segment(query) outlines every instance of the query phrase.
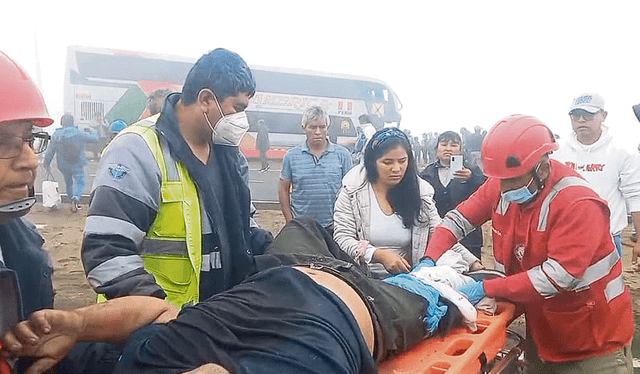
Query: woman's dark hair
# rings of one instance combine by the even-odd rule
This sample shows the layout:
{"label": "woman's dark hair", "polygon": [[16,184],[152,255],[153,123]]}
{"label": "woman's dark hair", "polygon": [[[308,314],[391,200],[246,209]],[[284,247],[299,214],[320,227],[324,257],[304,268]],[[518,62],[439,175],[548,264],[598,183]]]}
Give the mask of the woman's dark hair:
{"label": "woman's dark hair", "polygon": [[446,131],[441,134],[438,137],[435,145],[435,149],[437,149],[440,142],[444,141],[448,141],[457,142],[462,148],[463,144],[462,139],[459,134],[453,131]]}
{"label": "woman's dark hair", "polygon": [[408,157],[408,164],[404,177],[399,184],[389,189],[387,198],[395,213],[400,216],[406,228],[412,228],[418,220],[421,207],[421,203],[417,168],[410,143],[405,133],[396,128],[385,128],[375,133],[365,147],[364,158],[364,165],[368,180],[372,183],[377,182],[379,178],[376,162],[379,158],[383,157],[387,152],[399,146],[404,148]]}

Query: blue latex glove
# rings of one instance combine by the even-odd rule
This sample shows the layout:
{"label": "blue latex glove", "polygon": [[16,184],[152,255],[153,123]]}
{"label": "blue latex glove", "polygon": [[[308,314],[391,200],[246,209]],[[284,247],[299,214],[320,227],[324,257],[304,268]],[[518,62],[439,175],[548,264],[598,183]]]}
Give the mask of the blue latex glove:
{"label": "blue latex glove", "polygon": [[482,298],[486,296],[483,283],[482,281],[477,281],[477,282],[466,284],[458,288],[457,291],[461,293],[466,296],[469,301],[474,305],[478,303]]}
{"label": "blue latex glove", "polygon": [[428,258],[424,258],[411,270],[413,271],[417,271],[423,268],[432,267],[436,266],[435,265],[435,262],[430,258],[426,257]]}

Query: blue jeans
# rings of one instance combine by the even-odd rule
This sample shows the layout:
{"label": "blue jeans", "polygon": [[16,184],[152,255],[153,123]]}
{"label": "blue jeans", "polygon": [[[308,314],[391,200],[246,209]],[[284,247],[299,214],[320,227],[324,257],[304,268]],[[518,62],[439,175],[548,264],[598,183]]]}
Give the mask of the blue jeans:
{"label": "blue jeans", "polygon": [[67,194],[70,199],[77,198],[75,199],[80,200],[83,191],[85,187],[85,176],[84,169],[83,165],[75,165],[68,168],[59,168],[64,177],[66,188]]}
{"label": "blue jeans", "polygon": [[622,250],[621,235],[619,234],[615,235],[613,235],[614,242],[617,250],[620,256],[622,257]]}

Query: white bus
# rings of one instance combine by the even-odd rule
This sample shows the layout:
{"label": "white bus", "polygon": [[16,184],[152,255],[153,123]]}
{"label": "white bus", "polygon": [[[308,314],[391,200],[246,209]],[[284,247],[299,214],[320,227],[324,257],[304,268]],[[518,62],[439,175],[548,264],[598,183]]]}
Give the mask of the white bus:
{"label": "white bus", "polygon": [[[401,104],[398,98],[388,85],[376,79],[304,70],[257,66],[249,64],[258,88],[247,109],[247,113],[251,127],[247,137],[242,143],[243,151],[249,156],[255,156],[254,137],[259,119],[264,119],[269,129],[272,147],[289,147],[300,143],[305,138],[300,125],[303,111],[310,105],[321,105],[328,111],[331,121],[329,134],[333,141],[346,145],[354,142],[356,133],[355,127],[361,114],[368,114],[376,129],[390,124],[399,125]],[[130,124],[149,114],[146,108],[147,96],[156,89],[165,88],[180,92],[182,83],[196,59],[172,55],[147,53],[88,47],[70,46],[67,53],[64,93],[64,111],[73,115],[79,127],[96,127],[95,120],[100,117],[105,118],[107,123],[120,119]],[[102,136],[101,142],[95,145],[96,149],[101,149],[108,139],[108,134],[98,131]]]}

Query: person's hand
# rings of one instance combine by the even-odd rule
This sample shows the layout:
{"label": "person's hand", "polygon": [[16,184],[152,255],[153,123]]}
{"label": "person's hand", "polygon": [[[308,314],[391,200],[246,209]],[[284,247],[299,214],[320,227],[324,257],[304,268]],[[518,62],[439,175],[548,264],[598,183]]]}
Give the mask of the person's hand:
{"label": "person's hand", "polygon": [[638,261],[640,257],[640,239],[639,241],[635,243],[633,248],[632,255],[632,259],[631,263],[634,271],[640,271],[640,265]]}
{"label": "person's hand", "polygon": [[472,172],[471,170],[467,168],[463,168],[454,172],[453,177],[456,179],[463,180],[461,181],[466,181],[471,178],[472,174]]}
{"label": "person's hand", "polygon": [[479,281],[471,283],[465,284],[461,286],[456,290],[466,296],[470,303],[474,305],[478,303],[482,298],[486,296],[483,283],[482,281]]}
{"label": "person's hand", "polygon": [[485,267],[480,261],[476,261],[471,265],[469,270],[472,271],[484,269]]}
{"label": "person's hand", "polygon": [[424,268],[432,267],[436,266],[434,260],[430,258],[426,257],[425,257],[412,269],[412,273],[414,271],[418,271]]}
{"label": "person's hand", "polygon": [[409,262],[404,258],[400,255],[394,252],[387,249],[382,248],[378,248],[374,253],[372,259],[373,262],[377,262],[382,264],[389,273],[393,274],[402,273],[408,273],[411,269]]}
{"label": "person's hand", "polygon": [[82,318],[74,312],[58,310],[40,310],[30,315],[28,320],[21,322],[12,330],[6,333],[2,338],[3,356],[7,357],[14,356],[29,356],[34,358],[34,362],[29,368],[26,374],[36,374],[44,372],[52,367],[65,357],[77,342],[79,332],[83,324]]}

